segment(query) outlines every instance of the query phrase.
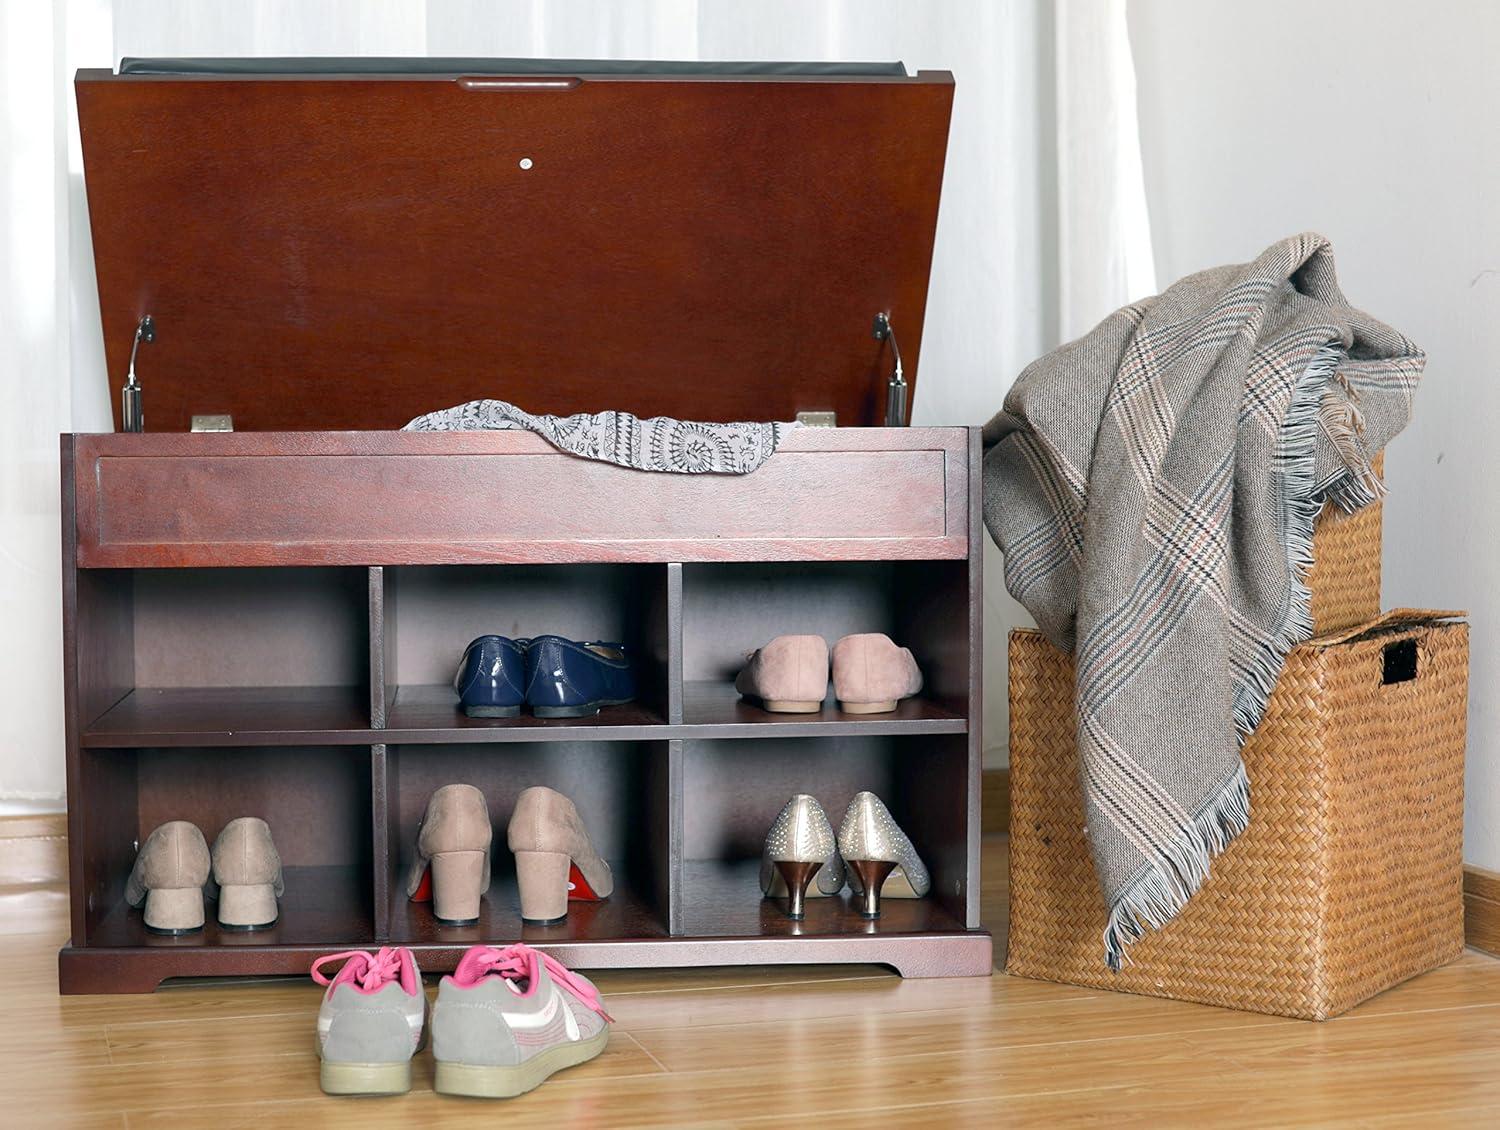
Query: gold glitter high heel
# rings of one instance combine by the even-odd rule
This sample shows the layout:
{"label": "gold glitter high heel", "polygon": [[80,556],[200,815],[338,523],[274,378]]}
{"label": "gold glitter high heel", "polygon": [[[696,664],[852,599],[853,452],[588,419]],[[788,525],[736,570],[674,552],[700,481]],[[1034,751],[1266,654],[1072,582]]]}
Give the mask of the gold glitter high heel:
{"label": "gold glitter high heel", "polygon": [[873,919],[880,917],[880,897],[919,898],[927,895],[931,885],[930,875],[909,839],[896,823],[885,805],[872,793],[864,791],[854,797],[845,813],[837,839],[837,849],[848,865],[850,886],[856,897],[858,911],[862,917]]}
{"label": "gold glitter high heel", "polygon": [[787,917],[793,920],[802,920],[805,915],[805,898],[831,896],[844,886],[844,869],[831,823],[821,805],[810,795],[797,794],[786,804],[768,832],[764,848],[760,879],[763,894],[769,898],[788,897]]}

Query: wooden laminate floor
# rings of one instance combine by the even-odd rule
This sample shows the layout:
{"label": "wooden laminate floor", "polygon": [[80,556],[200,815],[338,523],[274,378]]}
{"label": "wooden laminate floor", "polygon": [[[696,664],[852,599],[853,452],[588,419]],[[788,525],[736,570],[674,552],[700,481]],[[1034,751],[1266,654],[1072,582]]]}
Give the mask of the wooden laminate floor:
{"label": "wooden laminate floor", "polygon": [[[601,973],[597,979],[618,1022],[604,1056],[555,1077],[529,1096],[498,1103],[434,1096],[429,1056],[419,1057],[413,1094],[389,1099],[330,1099],[319,1093],[312,1030],[321,991],[309,982],[192,983],[144,996],[58,997],[54,956],[67,931],[61,890],[0,888],[0,1126],[173,1127],[479,1125],[530,1126],[815,1125],[820,1127],[1066,1125],[1095,1122],[1116,1126],[1468,1126],[1500,1123],[1500,962],[1474,952],[1323,1025],[1004,977],[906,982],[871,967]],[[986,843],[986,917],[1003,936],[1005,843]]]}

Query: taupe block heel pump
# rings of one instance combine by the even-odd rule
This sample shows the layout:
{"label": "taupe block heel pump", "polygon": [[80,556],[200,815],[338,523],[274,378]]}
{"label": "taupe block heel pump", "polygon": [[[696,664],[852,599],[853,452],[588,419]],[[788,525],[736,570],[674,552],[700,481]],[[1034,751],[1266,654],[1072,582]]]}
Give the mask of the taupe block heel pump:
{"label": "taupe block heel pump", "polygon": [[862,917],[873,919],[881,916],[880,897],[921,898],[930,891],[930,875],[909,839],[896,823],[886,807],[874,794],[866,791],[855,796],[845,813],[838,836],[838,849],[848,864],[851,889],[856,897],[856,908]]}
{"label": "taupe block heel pump", "polygon": [[265,821],[255,817],[240,817],[227,824],[216,839],[212,849],[213,873],[218,899],[218,921],[223,928],[234,931],[250,931],[269,928],[279,919],[278,899],[284,892],[282,865],[269,828]]}
{"label": "taupe block heel pump", "polygon": [[836,894],[844,886],[844,869],[831,824],[820,804],[810,795],[799,794],[792,797],[772,824],[765,841],[760,880],[763,893],[768,898],[787,897],[787,917],[794,921],[805,918],[805,898]]}
{"label": "taupe block heel pump", "polygon": [[412,901],[432,901],[434,916],[443,925],[456,926],[477,924],[480,916],[480,900],[491,884],[490,850],[493,831],[485,798],[478,788],[465,784],[450,784],[435,791],[429,799],[418,833],[416,858],[408,875],[407,892]]}
{"label": "taupe block heel pump", "polygon": [[481,897],[489,885],[489,853],[486,849],[438,852],[431,858],[433,916],[446,925],[466,925],[478,923]]}
{"label": "taupe block heel pump", "polygon": [[522,922],[536,925],[554,924],[567,918],[569,901],[597,901],[607,898],[613,891],[612,871],[593,846],[575,806],[569,798],[547,787],[526,788],[519,796],[507,830],[507,843],[515,855]]}

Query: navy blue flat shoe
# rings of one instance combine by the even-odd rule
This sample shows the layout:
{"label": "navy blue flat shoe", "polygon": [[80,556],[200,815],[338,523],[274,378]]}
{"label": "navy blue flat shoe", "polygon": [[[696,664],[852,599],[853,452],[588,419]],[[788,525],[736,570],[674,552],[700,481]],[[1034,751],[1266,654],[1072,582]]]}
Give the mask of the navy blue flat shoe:
{"label": "navy blue flat shoe", "polygon": [[601,707],[631,702],[635,696],[635,683],[630,659],[622,644],[597,642],[582,643],[551,635],[532,638],[525,652],[525,700],[538,718],[570,718],[596,715]]}
{"label": "navy blue flat shoe", "polygon": [[469,643],[454,679],[454,686],[460,697],[460,705],[468,716],[486,718],[507,718],[517,716],[524,701],[527,670],[525,641],[518,641],[498,635],[483,635]]}

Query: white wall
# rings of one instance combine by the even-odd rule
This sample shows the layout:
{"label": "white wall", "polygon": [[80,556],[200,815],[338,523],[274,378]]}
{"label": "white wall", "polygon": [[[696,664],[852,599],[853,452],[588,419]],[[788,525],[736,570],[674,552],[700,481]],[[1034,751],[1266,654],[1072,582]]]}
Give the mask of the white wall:
{"label": "white wall", "polygon": [[1129,0],[1130,34],[1136,61],[1143,153],[1158,276],[1164,283],[1203,266],[1246,260],[1278,237],[1313,228],[1332,238],[1345,292],[1352,302],[1396,326],[1426,349],[1430,359],[1411,427],[1391,445],[1386,465],[1384,604],[1468,609],[1473,620],[1465,859],[1500,871],[1500,707],[1493,693],[1500,667],[1500,506],[1495,502],[1500,473],[1500,125],[1500,3],[1415,4],[1402,0],[1260,0],[1255,4],[1202,3],[1197,0]]}

